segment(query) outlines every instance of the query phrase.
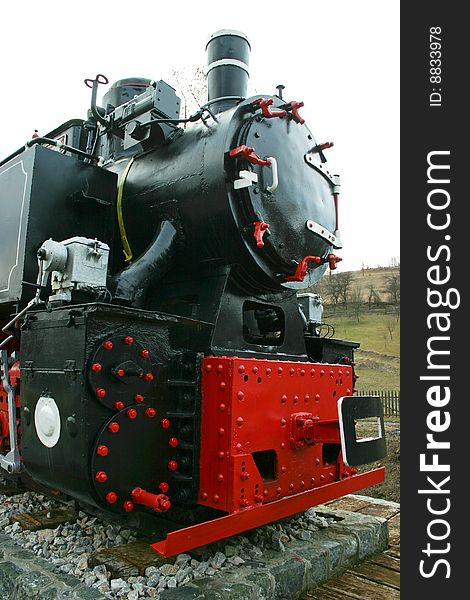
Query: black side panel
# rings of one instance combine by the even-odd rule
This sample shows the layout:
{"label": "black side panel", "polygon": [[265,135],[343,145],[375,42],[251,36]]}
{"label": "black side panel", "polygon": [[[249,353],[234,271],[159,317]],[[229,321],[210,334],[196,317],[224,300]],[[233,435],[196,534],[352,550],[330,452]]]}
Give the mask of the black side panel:
{"label": "black side panel", "polygon": [[30,300],[35,290],[30,286],[24,286],[23,281],[35,284],[37,276],[37,250],[44,241],[50,238],[59,241],[75,236],[95,238],[112,245],[113,239],[113,223],[117,176],[113,173],[42,146],[37,145],[13,159],[0,169],[0,304]]}

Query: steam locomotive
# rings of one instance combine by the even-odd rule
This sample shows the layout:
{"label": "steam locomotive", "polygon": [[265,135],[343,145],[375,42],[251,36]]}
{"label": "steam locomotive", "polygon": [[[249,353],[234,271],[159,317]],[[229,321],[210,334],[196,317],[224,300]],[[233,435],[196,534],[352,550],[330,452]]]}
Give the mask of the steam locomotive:
{"label": "steam locomotive", "polygon": [[[270,522],[383,480],[383,468],[358,474],[357,466],[383,458],[385,451],[382,408],[379,398],[354,396],[354,343],[321,335],[322,308],[319,296],[305,291],[340,260],[334,252],[341,247],[338,220],[339,175],[328,171],[325,154],[331,143],[317,143],[301,115],[302,102],[283,99],[283,85],[273,94],[246,98],[250,44],[244,33],[224,29],[213,34],[207,45],[208,101],[189,117],[180,118],[180,100],[167,82],[132,77],[115,82],[97,105],[98,85],[108,83],[103,75],[84,81],[91,89],[91,107],[85,120],[70,120],[44,137],[36,136],[0,163],[0,327],[1,331],[0,464],[5,475],[60,498],[76,500],[89,511],[106,515],[157,536],[153,548],[167,556]],[[355,423],[364,418],[378,419],[377,437],[360,440]]]}

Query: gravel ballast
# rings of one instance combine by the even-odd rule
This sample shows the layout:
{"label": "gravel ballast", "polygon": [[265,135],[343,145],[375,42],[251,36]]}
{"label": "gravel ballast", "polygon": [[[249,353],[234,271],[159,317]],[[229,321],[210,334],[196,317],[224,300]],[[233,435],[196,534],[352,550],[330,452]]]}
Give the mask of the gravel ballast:
{"label": "gravel ballast", "polygon": [[12,518],[16,513],[60,508],[62,504],[33,492],[27,492],[12,497],[0,496],[0,597],[21,600],[25,598],[103,598],[136,600],[140,598],[183,599],[197,598],[232,599],[293,598],[364,556],[382,550],[386,544],[387,533],[385,520],[344,511],[334,511],[324,507],[309,510],[294,517],[219,542],[205,553],[182,553],[158,566],[149,566],[143,575],[114,578],[103,563],[92,567],[90,559],[93,552],[136,541],[136,534],[128,529],[81,512],[77,521],[63,524],[54,529],[43,529],[35,532],[25,531]]}

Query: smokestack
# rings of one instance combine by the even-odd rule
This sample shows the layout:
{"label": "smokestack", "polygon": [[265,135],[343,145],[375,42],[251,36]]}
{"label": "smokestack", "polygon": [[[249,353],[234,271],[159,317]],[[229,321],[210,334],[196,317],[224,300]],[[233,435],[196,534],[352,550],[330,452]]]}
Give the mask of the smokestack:
{"label": "smokestack", "polygon": [[[212,101],[223,97],[246,97],[249,74],[249,55],[251,48],[247,37],[244,33],[233,30],[219,30],[212,35],[206,46],[207,56],[207,74],[208,100]],[[215,101],[212,106],[216,112],[228,109],[236,103],[236,99],[228,100]]]}

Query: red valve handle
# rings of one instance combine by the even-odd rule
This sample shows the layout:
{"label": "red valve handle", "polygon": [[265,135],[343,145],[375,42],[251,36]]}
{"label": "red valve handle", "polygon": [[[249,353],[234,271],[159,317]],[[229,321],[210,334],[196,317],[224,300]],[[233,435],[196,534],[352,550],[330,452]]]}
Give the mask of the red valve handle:
{"label": "red valve handle", "polygon": [[329,264],[330,270],[335,270],[337,267],[337,263],[343,260],[342,259],[342,258],[337,256],[333,254],[329,254],[327,258],[327,260]]}
{"label": "red valve handle", "polygon": [[267,159],[263,159],[256,153],[252,147],[247,147],[245,144],[229,150],[229,156],[233,158],[242,158],[246,160],[252,164],[263,166],[267,166],[271,165],[271,160]]}
{"label": "red valve handle", "polygon": [[273,103],[273,99],[271,97],[270,99],[258,98],[252,102],[252,106],[258,105],[261,109],[263,117],[268,118],[282,117],[287,115],[287,111],[283,109],[277,110],[279,111],[274,111],[269,108]]}
{"label": "red valve handle", "polygon": [[255,227],[254,232],[254,239],[255,237],[257,247],[260,248],[264,247],[264,243],[263,238],[264,234],[269,227],[269,224],[266,223],[262,221],[257,221],[253,223]]}
{"label": "red valve handle", "polygon": [[305,120],[301,117],[298,111],[298,109],[304,106],[304,102],[302,101],[298,102],[293,100],[290,104],[291,109],[293,117],[296,122],[300,124],[304,124]]}
{"label": "red valve handle", "polygon": [[132,491],[131,495],[133,500],[135,504],[140,504],[156,511],[157,512],[165,512],[171,507],[171,503],[169,499],[166,495],[162,494],[154,494],[146,491],[141,488],[137,487]]}
{"label": "red valve handle", "polygon": [[294,274],[287,277],[287,281],[303,281],[308,271],[308,262],[312,262],[319,263],[321,262],[321,258],[317,256],[306,256],[300,261]]}

